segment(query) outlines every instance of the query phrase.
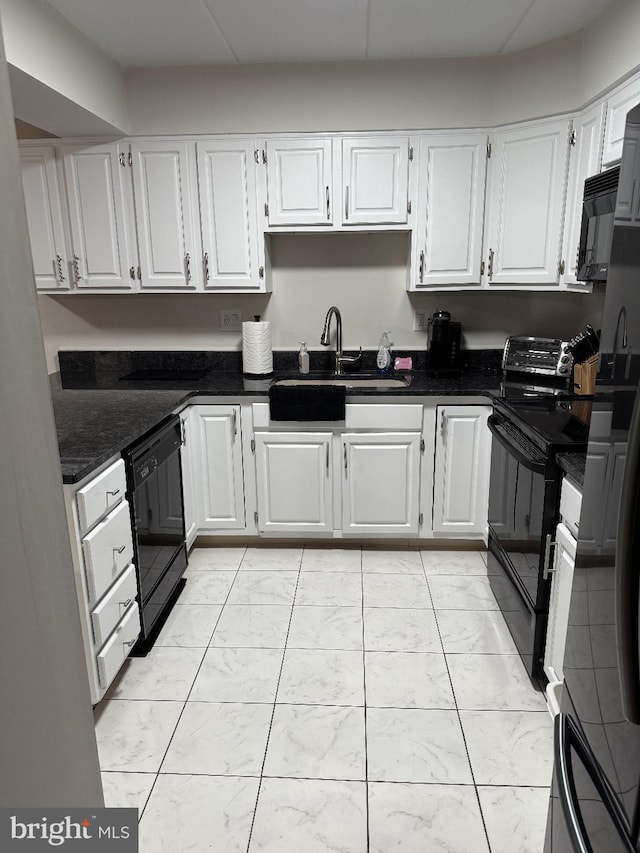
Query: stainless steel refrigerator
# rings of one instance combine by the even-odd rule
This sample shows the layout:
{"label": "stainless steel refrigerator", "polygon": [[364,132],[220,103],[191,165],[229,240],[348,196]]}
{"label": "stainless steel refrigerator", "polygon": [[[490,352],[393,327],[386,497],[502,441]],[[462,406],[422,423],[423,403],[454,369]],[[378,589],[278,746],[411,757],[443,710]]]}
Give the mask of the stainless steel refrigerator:
{"label": "stainless steel refrigerator", "polygon": [[613,228],[610,265],[606,287],[597,383],[591,420],[575,570],[573,580],[564,665],[565,683],[560,712],[554,723],[554,771],[544,853],[614,853],[640,850],[640,629],[640,396],[637,392],[640,375],[640,105],[628,114]]}

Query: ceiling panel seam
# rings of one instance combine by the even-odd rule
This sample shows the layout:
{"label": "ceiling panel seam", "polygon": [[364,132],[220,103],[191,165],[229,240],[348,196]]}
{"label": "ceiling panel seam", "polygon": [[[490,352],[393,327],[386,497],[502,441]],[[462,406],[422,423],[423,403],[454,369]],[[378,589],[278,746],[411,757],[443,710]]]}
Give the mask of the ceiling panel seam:
{"label": "ceiling panel seam", "polygon": [[365,53],[365,60],[369,60],[370,37],[371,15],[371,0],[366,0],[366,30]]}
{"label": "ceiling panel seam", "polygon": [[499,55],[506,51],[505,49],[517,31],[526,19],[537,0],[531,0],[523,14],[520,19],[511,32],[507,38],[500,47],[497,53]]}
{"label": "ceiling panel seam", "polygon": [[237,64],[241,64],[240,58],[239,58],[218,21],[213,11],[206,0],[200,0],[201,4],[205,11],[209,14],[221,37],[228,48],[236,63]]}

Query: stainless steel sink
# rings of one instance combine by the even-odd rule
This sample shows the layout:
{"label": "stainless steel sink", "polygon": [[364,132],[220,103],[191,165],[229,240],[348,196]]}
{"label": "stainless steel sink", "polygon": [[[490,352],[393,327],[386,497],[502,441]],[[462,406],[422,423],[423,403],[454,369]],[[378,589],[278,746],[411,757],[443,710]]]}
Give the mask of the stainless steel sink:
{"label": "stainless steel sink", "polygon": [[368,388],[372,389],[401,388],[408,387],[409,383],[408,379],[393,378],[376,375],[353,374],[347,375],[314,377],[313,375],[282,379],[274,381],[273,385],[282,386],[302,386],[306,385],[327,386],[343,386],[347,388]]}

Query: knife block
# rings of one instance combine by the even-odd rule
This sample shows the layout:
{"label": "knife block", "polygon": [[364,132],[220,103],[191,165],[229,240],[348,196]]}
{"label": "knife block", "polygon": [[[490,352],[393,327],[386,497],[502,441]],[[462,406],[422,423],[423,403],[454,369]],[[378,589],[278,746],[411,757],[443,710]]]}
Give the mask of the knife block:
{"label": "knife block", "polygon": [[[598,355],[596,354],[586,361],[586,362],[574,365],[573,382],[573,389],[575,394],[580,395],[592,395],[595,390],[598,362]],[[574,400],[571,404],[571,411],[573,415],[586,424],[590,423],[592,404],[591,400]]]}

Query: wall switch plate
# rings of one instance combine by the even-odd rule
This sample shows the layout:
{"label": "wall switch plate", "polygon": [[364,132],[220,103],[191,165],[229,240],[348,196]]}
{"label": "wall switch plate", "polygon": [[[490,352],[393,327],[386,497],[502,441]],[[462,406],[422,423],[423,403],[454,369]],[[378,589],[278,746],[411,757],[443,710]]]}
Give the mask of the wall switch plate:
{"label": "wall switch plate", "polygon": [[220,309],[220,331],[242,331],[242,321],[241,310],[235,309]]}
{"label": "wall switch plate", "polygon": [[428,314],[425,310],[416,309],[414,312],[414,331],[426,331],[428,327]]}

